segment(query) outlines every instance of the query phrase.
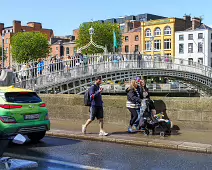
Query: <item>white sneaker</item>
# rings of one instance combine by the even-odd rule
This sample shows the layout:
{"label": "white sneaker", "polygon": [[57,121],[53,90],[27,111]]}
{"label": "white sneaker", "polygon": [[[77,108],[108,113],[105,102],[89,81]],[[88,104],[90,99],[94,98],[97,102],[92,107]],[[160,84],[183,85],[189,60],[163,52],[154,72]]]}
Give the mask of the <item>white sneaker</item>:
{"label": "white sneaker", "polygon": [[99,133],[99,136],[108,136],[108,133],[107,133],[103,131]]}
{"label": "white sneaker", "polygon": [[128,133],[135,133],[135,132],[130,126],[128,129]]}
{"label": "white sneaker", "polygon": [[85,134],[86,134],[86,129],[84,125],[82,125],[82,133]]}

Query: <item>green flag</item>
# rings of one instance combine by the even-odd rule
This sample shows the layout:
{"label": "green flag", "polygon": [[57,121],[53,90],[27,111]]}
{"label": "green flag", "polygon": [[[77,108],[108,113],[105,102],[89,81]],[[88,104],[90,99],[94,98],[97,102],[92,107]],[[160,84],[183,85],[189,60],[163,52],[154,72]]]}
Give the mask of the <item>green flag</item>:
{"label": "green flag", "polygon": [[114,48],[118,48],[118,41],[117,43],[116,34],[114,30],[113,32],[113,36]]}

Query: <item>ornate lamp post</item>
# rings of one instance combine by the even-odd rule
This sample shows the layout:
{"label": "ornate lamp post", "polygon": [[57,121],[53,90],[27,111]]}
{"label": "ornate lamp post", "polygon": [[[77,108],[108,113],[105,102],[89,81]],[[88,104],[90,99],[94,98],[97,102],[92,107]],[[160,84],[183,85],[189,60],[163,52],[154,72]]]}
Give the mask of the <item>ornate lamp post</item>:
{"label": "ornate lamp post", "polygon": [[92,41],[92,36],[94,33],[94,28],[92,26],[89,30],[90,37],[90,41]]}
{"label": "ornate lamp post", "polygon": [[92,37],[94,33],[94,29],[92,26],[89,30],[90,38],[90,42],[86,45],[80,48],[79,48],[77,52],[80,53],[81,53],[82,50],[86,49],[90,46],[93,45],[94,47],[103,49],[105,54],[107,53],[107,48],[100,45],[97,45],[94,41],[93,43],[93,38]]}
{"label": "ornate lamp post", "polygon": [[4,35],[2,31],[2,70],[4,67]]}

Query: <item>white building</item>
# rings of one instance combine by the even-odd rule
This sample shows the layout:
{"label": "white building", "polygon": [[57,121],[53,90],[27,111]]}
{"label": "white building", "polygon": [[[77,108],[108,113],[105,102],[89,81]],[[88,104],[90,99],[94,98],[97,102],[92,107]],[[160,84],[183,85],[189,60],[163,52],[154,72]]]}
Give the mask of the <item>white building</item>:
{"label": "white building", "polygon": [[192,65],[197,63],[212,67],[212,28],[209,27],[201,23],[200,19],[196,18],[192,18],[192,27],[184,31],[177,31],[175,34],[175,57],[178,58],[188,60],[188,64]]}

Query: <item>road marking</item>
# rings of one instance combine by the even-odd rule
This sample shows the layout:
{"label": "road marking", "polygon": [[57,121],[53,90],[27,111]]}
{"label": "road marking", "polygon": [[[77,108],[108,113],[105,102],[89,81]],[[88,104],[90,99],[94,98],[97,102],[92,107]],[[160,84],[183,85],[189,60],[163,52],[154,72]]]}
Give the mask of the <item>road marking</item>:
{"label": "road marking", "polygon": [[31,156],[23,156],[15,154],[7,153],[3,155],[6,155],[4,156],[14,157],[18,159],[22,159],[42,161],[46,162],[51,163],[68,166],[70,167],[83,169],[92,170],[111,170],[109,169],[100,168],[98,167],[88,166],[80,164],[73,163],[62,161],[50,159],[40,158],[35,157]]}
{"label": "road marking", "polygon": [[91,155],[98,156],[100,154],[92,153],[87,153],[87,155]]}

